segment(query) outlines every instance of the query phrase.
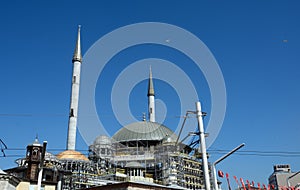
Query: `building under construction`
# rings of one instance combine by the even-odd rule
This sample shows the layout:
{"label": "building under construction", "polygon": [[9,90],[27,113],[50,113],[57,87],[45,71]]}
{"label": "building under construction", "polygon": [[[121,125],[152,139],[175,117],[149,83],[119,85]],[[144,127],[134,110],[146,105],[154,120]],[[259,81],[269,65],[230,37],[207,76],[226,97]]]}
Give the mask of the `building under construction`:
{"label": "building under construction", "polygon": [[146,184],[157,184],[170,187],[181,187],[187,189],[204,189],[204,179],[201,158],[197,152],[190,147],[182,143],[176,143],[177,137],[170,129],[165,126],[155,122],[141,121],[129,125],[122,128],[111,138],[104,136],[100,136],[96,138],[93,144],[89,146],[89,154],[88,158],[78,151],[67,150],[55,155],[45,151],[44,159],[42,154],[43,150],[43,145],[39,143],[37,139],[31,144],[27,145],[27,157],[17,160],[18,167],[6,170],[6,172],[25,181],[31,182],[32,187],[38,183],[38,172],[43,167],[42,180],[42,186],[50,186],[54,189],[62,190],[81,189],[123,182],[134,182]]}
{"label": "building under construction", "polygon": [[99,136],[89,148],[89,159],[98,164],[101,177],[102,176],[114,176],[114,180],[119,181],[134,181],[159,184],[169,186],[177,186],[184,187],[188,189],[204,189],[204,181],[202,167],[202,162],[196,151],[189,146],[182,143],[176,143],[177,137],[170,129],[163,125],[155,122],[144,121],[133,123],[128,125],[119,130],[111,139],[106,136]]}
{"label": "building under construction", "polygon": [[[28,144],[26,158],[18,160],[18,167],[6,171],[11,174],[35,185],[39,184],[38,173],[42,170],[41,174],[42,186],[49,185],[54,189],[61,190],[82,189],[95,186],[100,186],[124,182],[130,182],[158,185],[166,187],[183,189],[204,189],[206,183],[204,181],[204,171],[209,172],[208,167],[203,164],[203,160],[207,158],[206,153],[200,154],[195,147],[200,143],[196,140],[191,144],[187,145],[179,141],[180,138],[170,129],[166,126],[155,121],[155,108],[154,89],[151,68],[148,85],[148,105],[149,121],[144,117],[143,121],[132,123],[123,127],[112,136],[111,138],[100,134],[89,147],[89,153],[87,157],[79,152],[75,151],[77,115],[78,108],[80,69],[82,60],[81,56],[80,41],[80,30],[79,28],[76,48],[73,58],[74,67],[73,71],[71,100],[68,131],[67,150],[56,155],[46,152],[46,147],[39,144],[37,140],[32,144]],[[202,160],[202,155],[206,156]]]}

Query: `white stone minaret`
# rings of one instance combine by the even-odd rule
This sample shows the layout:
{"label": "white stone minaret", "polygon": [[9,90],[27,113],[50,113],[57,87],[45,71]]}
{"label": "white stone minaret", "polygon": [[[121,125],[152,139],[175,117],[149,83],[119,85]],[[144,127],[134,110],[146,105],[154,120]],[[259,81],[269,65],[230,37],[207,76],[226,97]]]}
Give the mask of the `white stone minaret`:
{"label": "white stone minaret", "polygon": [[80,75],[82,59],[81,51],[80,34],[80,30],[81,26],[79,24],[78,29],[78,35],[75,49],[72,61],[73,65],[72,85],[71,94],[70,110],[69,117],[68,131],[67,144],[67,150],[75,150],[76,139],[76,135],[78,107],[79,93],[80,79]]}
{"label": "white stone minaret", "polygon": [[155,97],[154,90],[152,76],[152,71],[150,66],[149,80],[148,83],[148,95],[147,93],[148,99],[148,105],[149,121],[151,122],[155,122],[155,102],[154,95]]}

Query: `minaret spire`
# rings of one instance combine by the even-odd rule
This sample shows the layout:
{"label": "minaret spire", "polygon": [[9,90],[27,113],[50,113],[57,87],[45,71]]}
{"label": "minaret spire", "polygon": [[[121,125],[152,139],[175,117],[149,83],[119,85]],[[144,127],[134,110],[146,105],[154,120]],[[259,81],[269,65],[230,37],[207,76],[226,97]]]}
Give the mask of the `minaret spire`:
{"label": "minaret spire", "polygon": [[76,45],[72,61],[74,63],[76,61],[82,62],[81,47],[80,37],[80,33],[81,25],[79,25],[78,28],[78,33]]}
{"label": "minaret spire", "polygon": [[150,69],[148,70],[150,70],[149,74],[148,89],[148,97],[151,96],[155,96],[154,91],[153,83],[152,76],[152,70],[150,65]]}
{"label": "minaret spire", "polygon": [[78,33],[76,45],[73,57],[72,59],[73,65],[72,85],[71,94],[70,108],[69,117],[68,131],[67,146],[67,150],[75,150],[76,140],[77,117],[78,111],[79,90],[80,84],[80,77],[82,58],[81,52],[80,31],[81,27],[79,24],[78,29]]}
{"label": "minaret spire", "polygon": [[148,84],[148,92],[147,97],[148,95],[148,104],[149,120],[151,122],[155,122],[155,101],[154,96],[155,96],[153,83],[152,76],[152,70],[150,65],[150,70]]}

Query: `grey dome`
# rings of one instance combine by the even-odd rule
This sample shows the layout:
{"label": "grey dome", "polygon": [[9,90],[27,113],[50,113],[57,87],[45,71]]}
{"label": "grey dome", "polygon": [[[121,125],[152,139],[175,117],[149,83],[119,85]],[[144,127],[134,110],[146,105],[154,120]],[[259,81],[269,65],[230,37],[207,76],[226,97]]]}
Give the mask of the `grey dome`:
{"label": "grey dome", "polygon": [[134,141],[141,140],[156,141],[160,141],[166,137],[166,136],[170,137],[172,142],[176,141],[177,137],[173,132],[172,130],[165,126],[159,123],[146,121],[140,121],[142,122],[138,122],[132,123],[122,128],[114,134],[113,139],[114,140],[118,142]]}
{"label": "grey dome", "polygon": [[45,160],[52,161],[57,161],[58,163],[58,160],[56,156],[51,153],[50,153],[46,151],[45,154]]}
{"label": "grey dome", "polygon": [[110,145],[112,143],[110,138],[109,137],[104,135],[101,135],[99,136],[95,139],[93,144],[96,145]]}

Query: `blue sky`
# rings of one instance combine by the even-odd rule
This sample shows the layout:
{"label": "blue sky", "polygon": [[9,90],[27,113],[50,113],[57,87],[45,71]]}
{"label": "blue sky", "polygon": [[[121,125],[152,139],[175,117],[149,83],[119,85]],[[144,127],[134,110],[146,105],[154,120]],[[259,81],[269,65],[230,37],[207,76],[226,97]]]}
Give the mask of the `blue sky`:
{"label": "blue sky", "polygon": [[[66,145],[72,66],[71,60],[75,44],[77,25],[82,24],[82,48],[83,54],[102,36],[120,27],[141,22],[159,22],[172,24],[191,32],[204,42],[216,58],[225,80],[227,96],[227,108],[224,123],[217,139],[209,149],[211,153],[210,161],[214,161],[223,154],[216,154],[215,150],[231,150],[242,142],[246,143],[244,155],[239,154],[233,155],[219,164],[217,168],[232,175],[257,182],[266,183],[274,164],[291,164],[293,171],[300,171],[299,152],[299,139],[300,130],[299,121],[300,89],[298,83],[300,79],[299,56],[300,46],[299,1],[254,1],[228,1],[224,2],[196,1],[185,2],[181,1],[75,1],[49,2],[31,1],[27,2],[17,1],[1,2],[0,19],[1,23],[0,38],[1,65],[0,126],[0,137],[10,149],[4,151],[8,157],[0,157],[0,168],[5,169],[14,166],[15,155],[25,155],[25,146],[32,142],[37,133],[41,141],[48,140],[48,149],[55,153],[64,149]],[[158,57],[175,63],[189,74],[195,84],[205,111],[210,112],[211,99],[208,86],[200,71],[195,71],[195,66],[183,55],[167,47],[144,45],[130,48],[119,53],[108,63],[105,71],[98,81],[96,94],[97,109],[111,135],[121,127],[115,119],[106,98],[110,99],[111,85],[118,73],[129,64],[142,58]],[[171,128],[178,123],[178,96],[167,83],[155,79],[156,97],[163,100],[168,108],[165,124]],[[130,99],[132,114],[139,118],[147,110],[146,81],[142,81],[133,90]],[[284,156],[268,156],[252,151],[271,152],[298,152],[297,156],[293,156],[289,153]],[[87,146],[78,133],[77,149],[85,153]],[[188,66],[182,66],[184,61]]]}

